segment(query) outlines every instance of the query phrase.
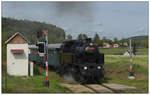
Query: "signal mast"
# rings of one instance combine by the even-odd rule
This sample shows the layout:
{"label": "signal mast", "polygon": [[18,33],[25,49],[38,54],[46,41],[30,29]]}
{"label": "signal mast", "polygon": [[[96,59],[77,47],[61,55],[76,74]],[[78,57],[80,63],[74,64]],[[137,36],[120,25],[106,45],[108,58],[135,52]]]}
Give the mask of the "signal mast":
{"label": "signal mast", "polygon": [[46,66],[46,79],[43,83],[43,86],[47,86],[49,89],[49,85],[48,74],[48,30],[44,30],[41,32],[42,31],[38,31],[37,34],[37,38],[40,38],[42,36],[42,32],[43,32],[43,33],[45,37],[45,42],[37,42],[36,46],[38,46],[38,50],[39,56],[43,57],[43,60],[45,57],[45,62],[44,62]]}

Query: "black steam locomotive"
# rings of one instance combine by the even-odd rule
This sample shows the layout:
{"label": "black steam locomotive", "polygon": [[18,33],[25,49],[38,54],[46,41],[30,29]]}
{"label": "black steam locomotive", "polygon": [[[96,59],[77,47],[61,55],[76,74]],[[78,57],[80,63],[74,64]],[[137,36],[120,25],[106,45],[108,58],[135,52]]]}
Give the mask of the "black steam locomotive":
{"label": "black steam locomotive", "polygon": [[[103,68],[104,62],[104,54],[101,54],[99,51],[97,46],[92,43],[91,44],[91,39],[87,39],[83,40],[74,40],[66,42],[64,42],[61,48],[61,50],[63,58],[61,59],[62,61],[61,65],[62,64],[68,65],[66,66],[68,67],[64,69],[70,70],[68,71],[71,72],[76,80],[82,83],[98,82],[100,79],[104,77],[104,66]],[[70,52],[70,58],[65,55],[69,54]],[[72,60],[69,60],[70,59]]]}
{"label": "black steam locomotive", "polygon": [[[104,65],[104,54],[100,53],[97,46],[92,43],[90,38],[83,40],[73,40],[64,42],[58,46],[59,45],[50,45],[49,43],[49,51],[48,62],[49,66],[53,66],[57,68],[57,72],[62,75],[63,74],[67,73],[71,73],[75,80],[81,83],[95,83],[99,82],[99,80],[103,78],[105,73],[103,65]],[[31,60],[36,61],[43,61],[43,59],[39,57],[38,59],[38,55],[32,52],[31,52],[31,56]],[[33,50],[33,52],[35,48],[31,47],[30,46],[31,51]]]}

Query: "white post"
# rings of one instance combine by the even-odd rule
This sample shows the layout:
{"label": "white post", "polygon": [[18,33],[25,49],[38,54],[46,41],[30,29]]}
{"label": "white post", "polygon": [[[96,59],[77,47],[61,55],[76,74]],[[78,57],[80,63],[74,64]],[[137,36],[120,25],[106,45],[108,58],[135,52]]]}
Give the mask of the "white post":
{"label": "white post", "polygon": [[30,76],[33,76],[33,62],[31,60],[30,65]]}
{"label": "white post", "polygon": [[130,40],[130,51],[131,49],[131,38]]}

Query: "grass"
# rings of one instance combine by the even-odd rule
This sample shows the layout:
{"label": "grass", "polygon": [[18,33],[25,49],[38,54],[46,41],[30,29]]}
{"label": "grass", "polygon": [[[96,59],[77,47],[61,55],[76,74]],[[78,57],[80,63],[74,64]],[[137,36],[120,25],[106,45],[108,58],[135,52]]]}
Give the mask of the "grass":
{"label": "grass", "polygon": [[2,92],[5,93],[73,93],[72,91],[66,88],[59,85],[59,83],[63,82],[67,82],[62,78],[60,77],[54,72],[49,72],[49,76],[50,86],[49,88],[45,87],[42,85],[43,81],[43,76],[44,74],[45,75],[45,71],[43,71],[43,70],[39,68],[41,73],[43,74],[43,75],[34,75],[33,77],[29,76],[31,77],[23,77],[9,76],[8,74],[7,79],[7,91],[5,88],[5,78],[3,74],[2,81]]}
{"label": "grass", "polygon": [[[105,54],[106,55],[122,55],[128,50],[130,49],[128,48],[110,48],[106,49],[108,48],[102,48],[104,49],[100,48],[100,52]],[[137,48],[136,56],[137,55],[148,55],[148,48]]]}
{"label": "grass", "polygon": [[[104,67],[106,71],[106,74],[104,82],[115,83],[126,84],[124,85],[134,86],[138,88],[139,90],[134,92],[142,93],[140,92],[145,93],[149,92],[148,91],[148,56],[137,56],[133,57],[133,71],[135,75],[136,79],[134,80],[130,80],[128,79],[129,71],[130,62],[129,61],[129,57],[125,56],[124,57],[122,56],[112,56],[106,55],[105,58],[105,63]],[[128,90],[127,92],[129,92]]]}

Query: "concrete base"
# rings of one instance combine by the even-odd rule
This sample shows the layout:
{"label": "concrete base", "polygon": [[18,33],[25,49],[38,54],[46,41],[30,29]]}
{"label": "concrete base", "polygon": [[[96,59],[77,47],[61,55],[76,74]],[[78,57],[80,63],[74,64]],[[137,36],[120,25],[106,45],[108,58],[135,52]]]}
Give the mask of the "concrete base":
{"label": "concrete base", "polygon": [[135,79],[134,73],[132,72],[130,72],[128,78],[128,79],[132,79],[131,80]]}
{"label": "concrete base", "polygon": [[133,80],[136,78],[133,76],[128,76],[128,79]]}
{"label": "concrete base", "polygon": [[43,82],[43,86],[45,86],[49,88],[49,80]]}

